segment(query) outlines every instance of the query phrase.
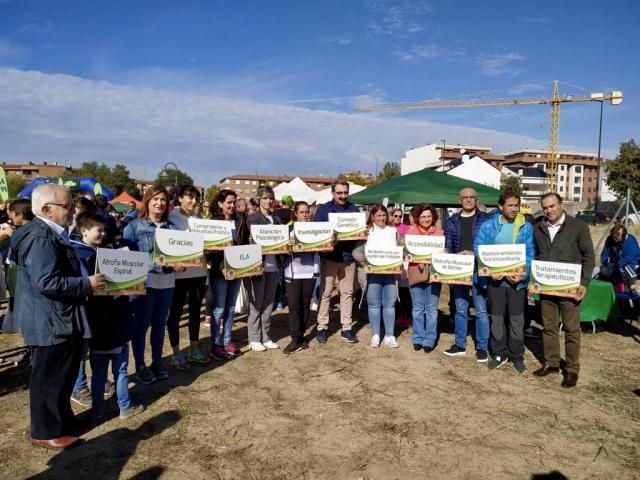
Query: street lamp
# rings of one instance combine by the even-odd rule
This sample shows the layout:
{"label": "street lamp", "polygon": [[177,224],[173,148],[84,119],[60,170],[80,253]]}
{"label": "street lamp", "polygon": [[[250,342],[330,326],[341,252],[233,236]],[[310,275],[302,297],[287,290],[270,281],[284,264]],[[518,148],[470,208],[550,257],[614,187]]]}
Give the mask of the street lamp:
{"label": "street lamp", "polygon": [[596,189],[595,202],[595,210],[598,210],[599,205],[600,189],[600,180],[601,162],[602,164],[601,155],[602,126],[603,118],[603,105],[604,101],[600,100],[600,106],[599,129],[598,145],[597,162]]}
{"label": "street lamp", "polygon": [[169,174],[167,169],[170,165],[174,170],[175,181],[174,185],[177,191],[178,187],[178,168],[176,164],[172,162],[169,162],[165,164],[164,169],[164,175],[162,176],[166,176],[169,177]]}

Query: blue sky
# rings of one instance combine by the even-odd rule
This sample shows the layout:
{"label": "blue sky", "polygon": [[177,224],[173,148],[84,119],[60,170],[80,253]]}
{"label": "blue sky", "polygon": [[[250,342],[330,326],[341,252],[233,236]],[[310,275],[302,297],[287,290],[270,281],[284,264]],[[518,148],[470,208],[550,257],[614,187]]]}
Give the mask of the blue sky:
{"label": "blue sky", "polygon": [[[626,100],[618,107],[605,106],[603,151],[614,156],[620,143],[634,137],[640,126],[638,95],[640,91],[639,41],[636,24],[640,16],[640,3],[632,0],[606,3],[590,1],[384,1],[378,0],[308,1],[112,1],[108,2],[0,0],[0,162],[46,161],[79,163],[90,160],[127,164],[136,176],[152,177],[170,160],[205,186],[226,175],[245,172],[336,175],[339,170],[375,170],[375,162],[398,161],[407,149],[434,141],[491,146],[498,153],[526,147],[547,147],[549,107],[543,106],[438,110],[383,113],[355,113],[354,105],[375,102],[417,101],[434,98],[550,97],[553,79],[561,80],[561,93],[582,95],[597,91],[623,90]],[[599,104],[567,104],[561,107],[560,143],[563,148],[596,151]]]}

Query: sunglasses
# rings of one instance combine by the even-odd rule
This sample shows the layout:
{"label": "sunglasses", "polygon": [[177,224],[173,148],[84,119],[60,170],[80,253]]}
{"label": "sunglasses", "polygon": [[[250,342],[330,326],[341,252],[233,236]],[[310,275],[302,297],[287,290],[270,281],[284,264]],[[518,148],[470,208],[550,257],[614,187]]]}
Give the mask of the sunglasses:
{"label": "sunglasses", "polygon": [[395,215],[394,213],[393,218],[402,218],[402,215]]}

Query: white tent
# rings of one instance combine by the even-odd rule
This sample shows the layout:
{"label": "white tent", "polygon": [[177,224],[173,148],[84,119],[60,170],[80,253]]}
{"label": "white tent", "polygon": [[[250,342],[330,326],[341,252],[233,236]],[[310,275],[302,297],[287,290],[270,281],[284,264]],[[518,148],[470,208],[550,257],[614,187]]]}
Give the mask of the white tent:
{"label": "white tent", "polygon": [[296,177],[289,182],[284,182],[278,185],[274,188],[275,198],[280,201],[284,195],[288,195],[292,197],[294,201],[305,201],[311,203],[313,202],[317,192],[311,188],[299,177]]}
{"label": "white tent", "polygon": [[[314,200],[317,206],[318,205],[329,202],[332,198],[331,188],[329,188],[322,190],[314,192],[315,194]],[[361,191],[365,189],[366,187],[349,182],[349,193],[354,194]]]}

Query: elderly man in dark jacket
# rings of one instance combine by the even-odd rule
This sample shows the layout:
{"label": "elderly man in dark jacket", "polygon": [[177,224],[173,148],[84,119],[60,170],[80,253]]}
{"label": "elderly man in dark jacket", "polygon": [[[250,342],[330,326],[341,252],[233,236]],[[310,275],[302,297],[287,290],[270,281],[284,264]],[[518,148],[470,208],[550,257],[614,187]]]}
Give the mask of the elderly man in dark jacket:
{"label": "elderly man in dark jacket", "polygon": [[32,209],[37,218],[16,231],[11,241],[12,257],[18,268],[15,309],[26,345],[31,347],[32,368],[30,383],[31,443],[58,451],[76,443],[78,438],[68,435],[74,426],[74,415],[70,405],[70,398],[79,367],[84,339],[91,337],[85,309],[87,298],[91,291],[104,285],[105,281],[103,274],[89,276],[82,268],[78,255],[68,241],[66,228],[71,224],[73,207],[72,197],[68,190],[58,185],[46,184],[36,188],[32,195]]}
{"label": "elderly man in dark jacket", "polygon": [[566,214],[563,208],[562,198],[556,193],[547,193],[541,197],[541,205],[547,220],[538,223],[534,229],[535,244],[538,252],[536,259],[544,261],[563,262],[582,265],[579,293],[575,299],[541,295],[541,306],[544,329],[543,334],[543,345],[545,364],[533,373],[540,377],[560,372],[560,345],[558,336],[559,324],[559,315],[562,314],[565,336],[566,372],[561,385],[566,388],[575,387],[578,381],[580,344],[580,331],[579,305],[586,292],[594,265],[594,250],[589,230],[585,223]]}

